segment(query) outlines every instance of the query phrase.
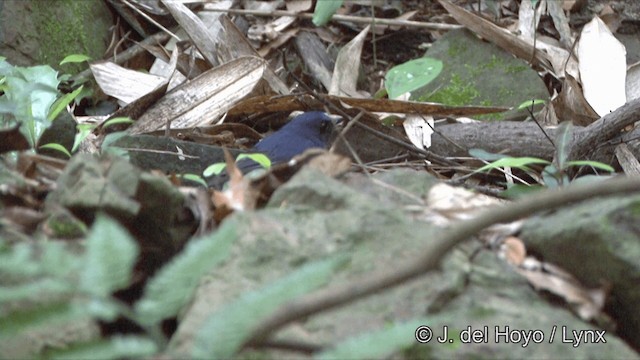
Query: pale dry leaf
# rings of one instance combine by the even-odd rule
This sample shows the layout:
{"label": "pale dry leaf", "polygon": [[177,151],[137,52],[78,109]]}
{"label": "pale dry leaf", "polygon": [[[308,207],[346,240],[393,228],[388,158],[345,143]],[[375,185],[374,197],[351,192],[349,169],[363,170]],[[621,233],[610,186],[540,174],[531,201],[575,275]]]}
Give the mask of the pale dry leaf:
{"label": "pale dry leaf", "polygon": [[444,220],[466,220],[475,217],[478,213],[487,208],[492,206],[496,206],[504,203],[504,200],[499,199],[482,194],[476,193],[460,187],[456,187],[441,183],[435,185],[430,189],[427,200],[428,209],[442,216],[445,219],[440,219],[439,224]]}
{"label": "pale dry leaf", "polygon": [[422,150],[428,149],[431,145],[431,135],[433,134],[434,120],[433,116],[407,115],[407,118],[403,122],[403,127],[407,136],[414,146]]}
{"label": "pale dry leaf", "polygon": [[145,95],[162,85],[168,80],[166,78],[148,74],[124,68],[112,62],[102,62],[100,63],[90,64],[90,68],[93,75],[100,88],[105,94],[113,97],[121,101],[126,105]]}
{"label": "pale dry leaf", "polygon": [[584,26],[577,49],[581,81],[585,98],[599,116],[603,116],[625,104],[626,100],[625,90],[626,66],[626,50],[623,44],[616,39],[603,21],[597,16],[592,21]]}
{"label": "pale dry leaf", "polygon": [[626,86],[626,99],[628,103],[635,99],[640,98],[640,61],[628,67],[627,71]]}
{"label": "pale dry leaf", "polygon": [[[518,273],[525,277],[536,290],[543,290],[548,291],[555,295],[559,296],[572,306],[580,318],[587,321],[598,317],[601,313],[606,297],[607,291],[605,287],[598,289],[587,289],[576,279],[570,274],[557,266],[546,263],[540,262],[530,257],[525,259],[522,265],[527,265],[514,268]],[[532,263],[537,263],[537,266],[533,266]]]}
{"label": "pale dry leaf", "polygon": [[357,93],[356,87],[360,64],[361,53],[363,45],[370,28],[370,26],[366,26],[360,33],[341,49],[337,57],[329,91],[330,95],[355,97],[360,98],[364,97]]}

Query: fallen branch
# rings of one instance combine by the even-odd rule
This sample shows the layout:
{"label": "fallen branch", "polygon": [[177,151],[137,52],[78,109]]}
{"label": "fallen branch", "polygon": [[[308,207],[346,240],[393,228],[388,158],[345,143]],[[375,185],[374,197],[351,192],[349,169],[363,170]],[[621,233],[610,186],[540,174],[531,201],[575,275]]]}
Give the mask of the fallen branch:
{"label": "fallen branch", "polygon": [[[423,22],[381,18],[367,17],[367,18],[355,16],[334,14],[331,18],[332,21],[345,21],[362,24],[379,26],[381,25],[422,28],[436,30],[450,30],[462,28],[464,27],[460,25]],[[204,9],[200,11],[223,12],[231,14],[250,15],[267,17],[280,16],[288,16],[309,19],[313,19],[313,14],[305,13],[298,13],[279,10],[267,11],[235,9]]]}
{"label": "fallen branch", "polygon": [[568,188],[548,190],[508,205],[490,209],[473,219],[452,224],[444,233],[440,239],[435,239],[427,246],[420,251],[418,256],[407,261],[404,265],[392,272],[380,271],[372,275],[352,280],[346,283],[334,285],[285,304],[257,327],[244,346],[257,346],[286,325],[322,311],[339,307],[386,289],[400,285],[438,268],[441,260],[454,247],[470,238],[482,230],[494,224],[514,221],[539,211],[555,209],[570,203],[574,203],[596,197],[640,191],[640,179],[636,178],[619,177],[607,181],[574,185]]}

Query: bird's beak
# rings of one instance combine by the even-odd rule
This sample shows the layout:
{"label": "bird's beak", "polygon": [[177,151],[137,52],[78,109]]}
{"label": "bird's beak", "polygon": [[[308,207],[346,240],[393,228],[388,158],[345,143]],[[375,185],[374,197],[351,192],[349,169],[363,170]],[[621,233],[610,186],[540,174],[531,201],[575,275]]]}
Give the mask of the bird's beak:
{"label": "bird's beak", "polygon": [[334,128],[341,128],[344,124],[344,120],[342,116],[336,115],[328,114],[328,116],[331,120],[332,124]]}

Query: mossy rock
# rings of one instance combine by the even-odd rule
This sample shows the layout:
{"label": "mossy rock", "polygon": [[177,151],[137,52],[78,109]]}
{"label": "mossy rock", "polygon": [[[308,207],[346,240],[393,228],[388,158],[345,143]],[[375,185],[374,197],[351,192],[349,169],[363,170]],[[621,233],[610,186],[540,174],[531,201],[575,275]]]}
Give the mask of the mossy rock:
{"label": "mossy rock", "polygon": [[[517,107],[524,102],[535,99],[548,100],[549,96],[545,85],[536,72],[525,62],[514,57],[495,45],[481,40],[468,30],[461,29],[448,32],[429,49],[425,56],[441,60],[444,65],[442,72],[434,81],[413,93],[410,99],[425,102],[434,102],[452,106],[463,106],[467,105]],[[484,119],[502,120],[508,118],[513,119],[514,113],[503,113],[484,116]]]}
{"label": "mossy rock", "polygon": [[26,0],[24,1],[6,1],[0,2],[0,53],[7,58],[9,62],[15,65],[24,66],[47,64],[66,73],[75,73],[87,67],[86,63],[65,65],[63,70],[58,64],[69,54],[83,54],[95,59],[102,58],[107,48],[110,38],[110,28],[113,24],[112,16],[106,4],[101,0],[46,0]]}

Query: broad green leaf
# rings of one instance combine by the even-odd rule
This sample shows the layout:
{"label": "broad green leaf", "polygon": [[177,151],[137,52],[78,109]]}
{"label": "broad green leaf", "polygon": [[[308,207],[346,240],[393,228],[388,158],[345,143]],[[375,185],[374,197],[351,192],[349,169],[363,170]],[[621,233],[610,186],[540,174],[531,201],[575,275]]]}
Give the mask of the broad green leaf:
{"label": "broad green leaf", "polygon": [[81,274],[80,288],[93,295],[100,297],[107,297],[114,291],[127,286],[130,282],[132,271],[139,251],[136,243],[124,228],[114,220],[101,214],[96,218],[87,238],[84,270]]}
{"label": "broad green leaf", "polygon": [[51,107],[48,117],[47,117],[49,121],[53,121],[57,117],[60,112],[66,108],[66,106],[70,104],[80,93],[83,89],[83,86],[80,86],[79,88],[70,93],[66,94],[58,99]]}
{"label": "broad green leaf", "polygon": [[134,122],[131,118],[127,117],[118,117],[110,119],[104,123],[103,128],[105,129],[111,126],[118,124],[133,124]]}
{"label": "broad green leaf", "polygon": [[236,300],[229,303],[206,320],[203,326],[197,333],[192,354],[194,358],[221,359],[231,358],[237,352],[256,326],[281,305],[322,286],[328,282],[336,269],[346,263],[347,257],[340,256],[305,265],[283,278],[260,289],[246,293]]}
{"label": "broad green leaf", "polygon": [[78,360],[105,359],[105,360],[116,359],[150,358],[158,352],[157,345],[151,340],[147,338],[139,336],[115,336],[111,338],[87,343],[74,344],[62,350],[53,350],[46,353],[46,359]]}
{"label": "broad green leaf", "polygon": [[577,160],[575,161],[571,161],[567,162],[568,167],[569,166],[589,166],[606,171],[610,172],[614,172],[615,170],[614,168],[607,164],[601,163],[601,162],[585,160]]}
{"label": "broad green leaf", "polygon": [[0,341],[27,330],[41,327],[46,325],[53,326],[63,322],[67,322],[87,316],[81,312],[76,311],[76,308],[71,304],[67,302],[57,302],[41,305],[36,308],[31,308],[26,310],[14,311],[8,314],[0,317]]}
{"label": "broad green leaf", "polygon": [[385,85],[390,99],[394,99],[403,94],[420,88],[428,84],[439,76],[443,68],[443,64],[441,60],[425,57],[423,58],[415,59],[396,66],[389,70],[385,78]]}
{"label": "broad green leaf", "polygon": [[219,175],[226,168],[226,164],[222,162],[218,163],[215,163],[207,167],[203,172],[203,177],[207,177],[215,175]]}
{"label": "broad green leaf", "polygon": [[66,63],[78,63],[90,60],[92,59],[89,56],[81,54],[72,54],[67,56],[60,62],[60,66]]}
{"label": "broad green leaf", "polygon": [[568,121],[563,121],[558,127],[556,131],[555,138],[556,157],[555,159],[557,162],[557,168],[561,170],[566,170],[566,161],[570,152],[573,138],[573,126],[572,122]]}
{"label": "broad green leaf", "polygon": [[43,145],[39,146],[40,149],[50,149],[58,151],[66,155],[70,158],[72,156],[70,152],[62,145],[57,143],[48,143]]}
{"label": "broad green leaf", "polygon": [[181,175],[181,178],[198,183],[204,186],[204,187],[208,187],[208,185],[204,179],[200,176],[196,174],[188,173],[186,174]]}
{"label": "broad green leaf", "polygon": [[71,282],[55,279],[43,279],[14,286],[0,286],[0,304],[11,301],[13,302],[21,300],[27,301],[33,298],[34,294],[48,294],[49,296],[65,294],[71,293],[76,288]]}
{"label": "broad green leaf", "polygon": [[265,155],[261,153],[245,153],[237,156],[236,161],[239,161],[245,158],[248,158],[256,162],[262,166],[262,167],[267,169],[271,167],[271,160]]}
{"label": "broad green leaf", "polygon": [[202,276],[212,269],[219,262],[227,258],[230,252],[231,246],[236,238],[237,223],[228,220],[216,231],[204,237],[190,241],[184,250],[167,265],[162,268],[146,285],[143,298],[135,306],[135,310],[141,323],[147,325],[153,325],[168,317],[175,316],[179,311],[191,298]]}
{"label": "broad green leaf", "polygon": [[387,359],[389,355],[416,344],[415,334],[417,329],[421,326],[430,323],[425,319],[422,320],[414,320],[407,322],[394,324],[383,329],[362,334],[358,336],[347,339],[338,343],[331,349],[322,352],[313,357],[316,359],[351,359],[356,360],[363,359]]}
{"label": "broad green leaf", "polygon": [[541,174],[545,186],[551,189],[553,188],[557,188],[569,183],[569,179],[567,174],[563,171],[560,173],[554,164],[548,164],[543,170]]}
{"label": "broad green leaf", "polygon": [[119,139],[129,134],[125,131],[120,131],[118,132],[110,133],[106,135],[101,145],[101,152],[124,157],[128,157],[128,150],[120,148],[116,146],[110,146]]}
{"label": "broad green leaf", "polygon": [[312,21],[316,26],[323,26],[328,23],[331,18],[335,13],[343,4],[343,0],[323,0],[318,2],[317,0]]}
{"label": "broad green leaf", "polygon": [[538,164],[549,164],[549,161],[537,158],[529,157],[508,157],[497,160],[478,169],[473,172],[480,172],[493,169],[505,167],[509,167],[527,170],[527,165]]}

